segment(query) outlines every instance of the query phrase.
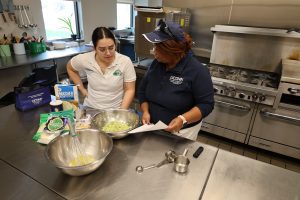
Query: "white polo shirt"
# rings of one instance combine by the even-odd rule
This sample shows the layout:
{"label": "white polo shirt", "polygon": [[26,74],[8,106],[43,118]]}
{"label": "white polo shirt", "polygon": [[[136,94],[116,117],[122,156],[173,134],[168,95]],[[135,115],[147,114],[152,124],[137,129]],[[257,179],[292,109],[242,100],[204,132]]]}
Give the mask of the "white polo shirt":
{"label": "white polo shirt", "polygon": [[129,57],[123,55],[116,52],[115,59],[111,65],[106,70],[104,75],[95,59],[95,51],[86,53],[82,54],[76,56],[71,59],[71,64],[74,69],[78,71],[84,70],[87,74],[88,86],[88,97],[86,97],[84,101],[84,105],[94,108],[103,109],[120,108],[124,94],[124,82],[132,82],[136,80],[136,75],[134,67]]}

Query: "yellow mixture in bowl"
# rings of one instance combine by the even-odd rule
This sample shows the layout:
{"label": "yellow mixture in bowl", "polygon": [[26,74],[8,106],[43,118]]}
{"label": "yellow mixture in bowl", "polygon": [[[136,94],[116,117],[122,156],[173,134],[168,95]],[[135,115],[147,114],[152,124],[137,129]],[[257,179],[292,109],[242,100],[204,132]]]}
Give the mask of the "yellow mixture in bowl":
{"label": "yellow mixture in bowl", "polygon": [[86,165],[95,161],[95,158],[93,156],[87,155],[78,155],[77,157],[70,161],[69,166],[72,167]]}
{"label": "yellow mixture in bowl", "polygon": [[112,121],[105,124],[105,125],[102,129],[102,131],[110,133],[117,132],[125,131],[130,129],[131,127],[127,124],[123,122],[119,121]]}

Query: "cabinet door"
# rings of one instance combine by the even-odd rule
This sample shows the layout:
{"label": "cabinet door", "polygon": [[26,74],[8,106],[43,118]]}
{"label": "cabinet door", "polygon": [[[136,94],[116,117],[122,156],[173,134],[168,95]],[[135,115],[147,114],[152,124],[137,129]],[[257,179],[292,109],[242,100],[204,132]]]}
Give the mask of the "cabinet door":
{"label": "cabinet door", "polygon": [[251,135],[257,137],[275,142],[281,144],[291,146],[296,148],[300,148],[300,113],[295,111],[280,108],[275,110],[270,107],[264,106],[259,106],[258,111],[256,115]]}
{"label": "cabinet door", "polygon": [[223,97],[215,96],[215,106],[213,112],[208,116],[204,119],[204,122],[211,124],[228,129],[232,130],[246,134],[249,128],[250,123],[252,115],[253,115],[254,108],[254,104],[249,102],[250,103],[246,102],[225,97]]}

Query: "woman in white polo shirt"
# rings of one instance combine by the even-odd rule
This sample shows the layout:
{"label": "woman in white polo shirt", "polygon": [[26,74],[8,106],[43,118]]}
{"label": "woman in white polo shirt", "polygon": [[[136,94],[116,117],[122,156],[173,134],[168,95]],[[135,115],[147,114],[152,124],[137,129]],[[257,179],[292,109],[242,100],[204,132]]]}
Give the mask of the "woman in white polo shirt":
{"label": "woman in white polo shirt", "polygon": [[[93,31],[92,40],[94,47],[94,51],[78,55],[72,58],[67,65],[67,72],[72,81],[77,85],[80,92],[85,96],[84,105],[98,109],[104,109],[117,108],[128,109],[134,97],[136,74],[130,58],[115,51],[116,49],[116,42],[113,33],[108,29],[104,27],[98,27]],[[88,88],[86,89],[82,83],[79,73],[80,70],[86,71],[88,83]]]}

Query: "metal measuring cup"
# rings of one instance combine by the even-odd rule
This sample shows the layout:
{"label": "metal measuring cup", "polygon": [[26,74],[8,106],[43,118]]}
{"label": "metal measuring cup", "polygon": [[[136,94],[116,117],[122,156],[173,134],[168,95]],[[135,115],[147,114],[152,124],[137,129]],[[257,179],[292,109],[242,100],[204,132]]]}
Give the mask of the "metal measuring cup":
{"label": "metal measuring cup", "polygon": [[178,156],[176,155],[175,151],[170,150],[165,153],[165,159],[157,164],[153,164],[148,166],[142,166],[140,165],[136,167],[136,172],[141,173],[146,170],[154,168],[158,168],[166,164],[168,164],[174,162],[176,157]]}
{"label": "metal measuring cup", "polygon": [[186,155],[188,151],[188,149],[186,148],[183,153],[182,155],[179,155],[175,158],[174,163],[174,170],[179,173],[186,173],[188,169],[188,164],[189,166],[190,161],[186,156]]}

